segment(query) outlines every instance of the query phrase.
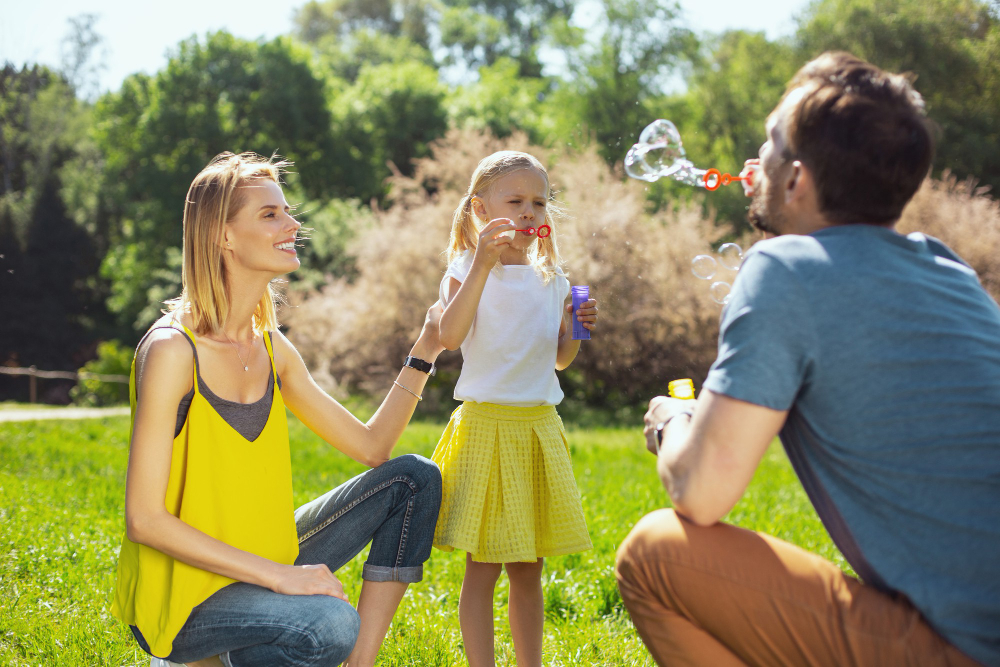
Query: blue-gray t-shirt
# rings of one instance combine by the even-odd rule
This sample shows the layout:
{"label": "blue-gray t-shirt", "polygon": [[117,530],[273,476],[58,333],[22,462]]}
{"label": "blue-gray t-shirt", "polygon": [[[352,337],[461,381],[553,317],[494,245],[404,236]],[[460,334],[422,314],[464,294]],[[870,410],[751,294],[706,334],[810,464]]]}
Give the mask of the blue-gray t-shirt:
{"label": "blue-gray t-shirt", "polygon": [[799,477],[827,530],[849,563],[867,584],[906,595],[935,629],[966,654],[989,665],[1000,665],[1000,308],[980,284],[974,271],[940,241],[918,233],[904,236],[881,226],[844,224],[803,236],[783,236],[760,242],[748,252],[722,316],[718,355],[704,386],[714,392],[789,413],[779,436]]}

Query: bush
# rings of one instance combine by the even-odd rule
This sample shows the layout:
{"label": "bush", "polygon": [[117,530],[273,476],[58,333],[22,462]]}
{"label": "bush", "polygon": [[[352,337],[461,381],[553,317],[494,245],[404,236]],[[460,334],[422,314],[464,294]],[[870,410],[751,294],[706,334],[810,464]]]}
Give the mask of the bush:
{"label": "bush", "polygon": [[[700,385],[715,354],[720,307],[707,296],[708,284],[693,277],[689,267],[693,256],[709,251],[722,234],[696,204],[647,214],[643,186],[611,171],[595,152],[559,153],[529,145],[522,134],[500,141],[485,133],[455,130],[433,145],[433,156],[417,161],[413,177],[395,175],[391,180],[390,207],[377,213],[374,225],[359,232],[348,250],[357,258],[355,280],[340,279],[306,295],[292,295],[293,306],[285,316],[290,335],[308,364],[329,390],[357,390],[378,396],[388,389],[421,326],[425,310],[437,298],[452,215],[480,158],[502,148],[530,151],[550,167],[553,190],[572,216],[559,224],[559,243],[572,284],[589,284],[600,305],[601,319],[593,341],[585,343],[574,365],[560,377],[568,399],[616,409],[631,406],[663,392],[669,379],[692,376]],[[461,363],[460,352],[444,353],[439,360],[440,378],[432,383],[422,409],[446,410]]]}
{"label": "bush", "polygon": [[[129,389],[126,383],[107,382],[96,379],[81,379],[69,393],[74,404],[86,406],[105,406],[125,404],[129,403]],[[86,363],[78,372],[87,373],[129,376],[134,352],[131,348],[124,347],[117,341],[108,341],[99,344],[97,350],[98,357]]]}

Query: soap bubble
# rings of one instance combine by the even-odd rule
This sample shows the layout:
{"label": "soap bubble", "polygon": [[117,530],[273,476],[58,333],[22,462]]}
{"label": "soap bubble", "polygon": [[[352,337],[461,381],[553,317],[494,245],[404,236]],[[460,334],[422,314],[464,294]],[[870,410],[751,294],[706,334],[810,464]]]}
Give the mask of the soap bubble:
{"label": "soap bubble", "polygon": [[678,130],[670,120],[658,119],[649,124],[640,135],[639,142],[632,146],[626,155],[624,162],[626,172],[632,178],[652,182],[664,177],[670,177],[689,185],[704,187],[703,178],[705,170],[696,169],[686,157]]}
{"label": "soap bubble", "polygon": [[729,302],[730,296],[731,286],[728,282],[722,281],[716,281],[710,287],[710,295],[715,302],[721,304],[725,304]]}
{"label": "soap bubble", "polygon": [[739,270],[743,259],[743,253],[741,247],[734,243],[725,243],[718,249],[719,261],[725,268],[735,271]]}
{"label": "soap bubble", "polygon": [[697,278],[708,280],[715,276],[718,265],[716,259],[709,255],[702,254],[693,258],[692,263],[692,272]]}

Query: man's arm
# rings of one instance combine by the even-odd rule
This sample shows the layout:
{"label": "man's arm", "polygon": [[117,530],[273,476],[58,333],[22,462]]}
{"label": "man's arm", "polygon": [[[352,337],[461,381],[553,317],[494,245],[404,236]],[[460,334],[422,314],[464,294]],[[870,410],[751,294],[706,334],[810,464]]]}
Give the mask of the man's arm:
{"label": "man's arm", "polygon": [[787,416],[787,411],[774,410],[703,389],[696,403],[693,418],[683,413],[693,402],[661,397],[653,398],[645,418],[647,446],[657,452],[656,425],[668,419],[658,451],[657,470],[676,511],[698,525],[707,526],[716,523],[733,507],[745,491],[768,446],[777,435]]}

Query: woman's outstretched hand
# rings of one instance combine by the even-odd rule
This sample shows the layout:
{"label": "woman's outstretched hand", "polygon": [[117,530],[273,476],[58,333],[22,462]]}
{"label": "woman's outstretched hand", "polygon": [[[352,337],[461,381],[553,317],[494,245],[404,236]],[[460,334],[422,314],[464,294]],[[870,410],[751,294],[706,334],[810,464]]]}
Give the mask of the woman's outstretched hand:
{"label": "woman's outstretched hand", "polygon": [[288,595],[326,595],[334,597],[350,602],[339,579],[333,574],[325,564],[312,564],[299,566],[282,566],[277,578],[270,588],[275,592]]}

